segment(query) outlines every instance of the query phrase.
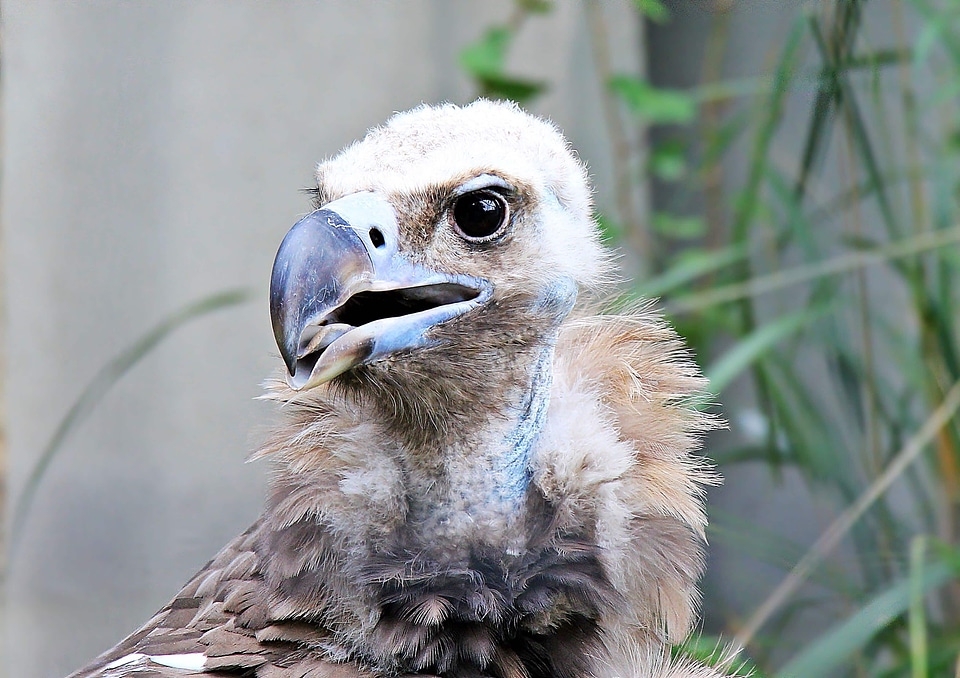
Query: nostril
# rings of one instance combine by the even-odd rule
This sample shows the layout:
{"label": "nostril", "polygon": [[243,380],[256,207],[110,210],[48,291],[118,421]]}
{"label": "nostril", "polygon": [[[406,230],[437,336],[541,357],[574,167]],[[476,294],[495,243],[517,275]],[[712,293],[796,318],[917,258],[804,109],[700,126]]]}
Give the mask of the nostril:
{"label": "nostril", "polygon": [[375,248],[382,248],[385,244],[385,240],[383,235],[381,231],[375,227],[370,229],[369,234],[370,239]]}

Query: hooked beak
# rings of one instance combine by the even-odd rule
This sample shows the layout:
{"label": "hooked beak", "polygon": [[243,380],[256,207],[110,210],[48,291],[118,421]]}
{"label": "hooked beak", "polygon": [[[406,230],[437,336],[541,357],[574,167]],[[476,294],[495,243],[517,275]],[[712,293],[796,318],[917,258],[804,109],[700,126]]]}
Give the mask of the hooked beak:
{"label": "hooked beak", "polygon": [[424,267],[407,259],[398,250],[398,225],[393,207],[383,197],[371,192],[359,192],[331,202],[300,220],[286,235],[275,258],[270,289],[270,310],[275,337],[288,371],[288,384],[297,391],[322,384],[354,367],[381,359],[402,350],[427,346],[430,342],[424,335],[430,328],[459,316],[489,300],[494,287],[486,280],[464,275],[452,275]]}

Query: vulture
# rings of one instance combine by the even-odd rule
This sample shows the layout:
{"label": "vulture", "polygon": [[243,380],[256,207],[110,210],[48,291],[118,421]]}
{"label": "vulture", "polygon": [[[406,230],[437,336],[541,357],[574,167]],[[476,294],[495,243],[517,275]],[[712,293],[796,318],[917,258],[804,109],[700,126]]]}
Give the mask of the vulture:
{"label": "vulture", "polygon": [[680,338],[646,305],[608,313],[614,258],[600,240],[587,172],[556,126],[511,104],[480,100],[468,105],[423,106],[396,115],[317,168],[314,209],[294,225],[278,247],[270,287],[271,322],[284,365],[266,385],[266,398],[278,402],[279,421],[253,456],[272,460],[275,467],[262,516],[216,555],[149,622],[72,677],[365,678],[407,676],[458,678],[706,678],[720,673],[673,654],[670,648],[685,639],[696,622],[705,528],[703,488],[716,477],[697,452],[702,434],[716,422],[698,408],[706,385]]}

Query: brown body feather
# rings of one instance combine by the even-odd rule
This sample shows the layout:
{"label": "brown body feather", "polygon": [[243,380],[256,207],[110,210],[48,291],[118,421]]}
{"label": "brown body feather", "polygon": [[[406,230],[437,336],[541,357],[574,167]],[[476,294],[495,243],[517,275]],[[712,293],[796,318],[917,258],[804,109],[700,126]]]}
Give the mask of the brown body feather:
{"label": "brown body feather", "polygon": [[[185,586],[173,601],[133,635],[74,676],[183,675],[183,671],[157,666],[132,674],[102,668],[129,654],[164,655],[205,652],[213,675],[356,677],[381,671],[461,676],[530,677],[600,675],[669,675],[648,673],[665,660],[659,649],[686,636],[696,607],[696,582],[701,572],[704,519],[700,487],[715,478],[692,454],[699,434],[714,423],[691,406],[704,385],[673,333],[648,313],[629,316],[595,316],[569,321],[562,329],[555,359],[556,374],[550,419],[538,460],[524,547],[518,556],[474,549],[452,556],[445,548],[437,552],[404,530],[407,507],[391,485],[403,480],[351,449],[373,432],[360,401],[332,388],[329,400],[304,405],[279,382],[272,396],[287,403],[288,420],[261,454],[275,457],[281,464],[265,517],[227,547]],[[622,674],[617,663],[626,662],[632,673]],[[563,447],[548,447],[556,435]],[[612,642],[629,645],[609,650]]]}

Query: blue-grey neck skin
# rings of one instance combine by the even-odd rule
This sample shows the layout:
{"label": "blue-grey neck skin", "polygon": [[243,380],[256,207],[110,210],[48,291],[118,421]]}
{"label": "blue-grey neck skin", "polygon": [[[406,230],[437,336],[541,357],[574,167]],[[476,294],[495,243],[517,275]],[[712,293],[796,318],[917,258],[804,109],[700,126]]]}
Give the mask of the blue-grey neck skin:
{"label": "blue-grey neck skin", "polygon": [[525,494],[531,479],[530,458],[545,421],[550,399],[554,345],[543,348],[533,368],[531,385],[520,406],[516,424],[504,441],[505,450],[496,470],[499,481],[494,490],[496,498],[502,502],[517,503]]}
{"label": "blue-grey neck skin", "polygon": [[498,481],[493,490],[494,498],[501,502],[516,504],[521,502],[527,491],[532,475],[530,464],[532,454],[544,425],[550,401],[554,352],[560,325],[573,308],[577,295],[577,288],[572,280],[565,278],[558,281],[545,290],[535,304],[533,310],[554,320],[552,331],[532,366],[530,385],[517,408],[516,423],[504,440],[504,452],[495,469]]}

